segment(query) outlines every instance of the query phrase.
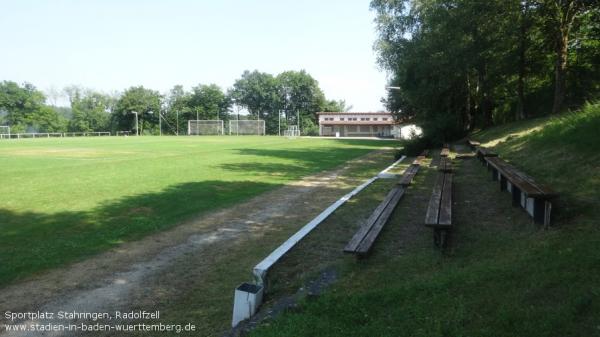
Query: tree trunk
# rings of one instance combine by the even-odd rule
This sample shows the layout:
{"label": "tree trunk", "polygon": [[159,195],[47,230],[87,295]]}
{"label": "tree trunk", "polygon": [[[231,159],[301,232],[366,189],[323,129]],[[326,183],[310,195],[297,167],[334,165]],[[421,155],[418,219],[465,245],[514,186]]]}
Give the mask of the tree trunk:
{"label": "tree trunk", "polygon": [[487,77],[486,65],[485,64],[479,68],[478,74],[481,92],[482,97],[480,106],[481,110],[481,114],[483,118],[483,127],[488,127],[493,124],[493,120],[492,113],[493,105],[489,96],[487,81],[486,77]]}
{"label": "tree trunk", "polygon": [[528,1],[525,1],[521,11],[520,33],[519,40],[519,72],[517,88],[518,100],[516,114],[515,119],[519,120],[527,118],[527,115],[525,109],[525,97],[524,93],[525,87],[526,65],[527,34],[528,27],[527,23]]}
{"label": "tree trunk", "polygon": [[566,76],[568,60],[568,47],[570,31],[579,12],[583,10],[585,6],[576,0],[566,0],[566,1],[559,3],[559,11],[555,41],[556,54],[555,67],[555,84],[554,99],[552,113],[557,113],[562,110],[566,93]]}
{"label": "tree trunk", "polygon": [[555,82],[554,99],[552,113],[557,113],[561,111],[564,101],[566,89],[566,76],[568,52],[568,28],[560,28],[560,34],[557,38],[555,72]]}
{"label": "tree trunk", "polygon": [[467,130],[469,131],[473,130],[474,126],[474,118],[472,114],[471,103],[471,94],[470,90],[471,90],[470,76],[467,70],[466,79],[466,88],[465,115],[465,125]]}

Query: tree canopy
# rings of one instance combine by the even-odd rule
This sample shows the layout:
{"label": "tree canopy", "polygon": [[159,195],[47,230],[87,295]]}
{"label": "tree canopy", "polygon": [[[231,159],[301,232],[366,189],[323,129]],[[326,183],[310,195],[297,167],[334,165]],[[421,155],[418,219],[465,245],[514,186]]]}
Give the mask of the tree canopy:
{"label": "tree canopy", "polygon": [[473,128],[553,112],[581,105],[587,100],[598,98],[600,82],[600,11],[597,1],[581,0],[493,0],[483,1],[461,0],[372,0],[371,7],[377,15],[375,20],[379,34],[375,47],[380,65],[391,74],[390,85],[399,89],[390,90],[385,102],[388,108],[400,116],[413,116],[421,121],[428,135],[442,139],[455,137]]}
{"label": "tree canopy", "polygon": [[[265,120],[267,134],[278,134],[280,124],[283,131],[289,124],[300,125],[304,134],[314,134],[318,132],[316,111],[338,111],[351,109],[344,100],[327,100],[317,81],[305,71],[287,71],[274,75],[255,70],[245,71],[226,92],[217,85],[200,83],[188,90],[181,85],[176,85],[166,94],[140,86],[130,87],[120,94],[111,95],[77,86],[70,86],[62,90],[70,102],[70,108],[46,105],[46,96],[32,85],[26,83],[21,86],[16,83],[7,81],[0,83],[0,123],[10,124],[15,132],[24,131],[50,132],[135,131],[135,121],[137,112],[140,134],[159,134],[159,117],[164,134],[181,134],[186,132],[188,120],[211,120],[220,119],[226,123],[240,110],[246,111],[250,114],[241,118],[261,119]],[[59,95],[56,89],[51,89],[52,102],[56,102]]]}

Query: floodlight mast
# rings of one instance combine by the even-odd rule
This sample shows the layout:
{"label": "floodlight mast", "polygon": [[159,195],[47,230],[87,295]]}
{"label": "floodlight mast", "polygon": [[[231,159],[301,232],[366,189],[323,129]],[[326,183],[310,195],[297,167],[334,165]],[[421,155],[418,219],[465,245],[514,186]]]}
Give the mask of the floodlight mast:
{"label": "floodlight mast", "polygon": [[[233,103],[234,103],[237,114],[236,135],[239,136],[239,111],[240,109],[239,104],[238,104],[236,99],[234,98],[232,98]],[[230,133],[231,135],[231,131],[230,129]]]}

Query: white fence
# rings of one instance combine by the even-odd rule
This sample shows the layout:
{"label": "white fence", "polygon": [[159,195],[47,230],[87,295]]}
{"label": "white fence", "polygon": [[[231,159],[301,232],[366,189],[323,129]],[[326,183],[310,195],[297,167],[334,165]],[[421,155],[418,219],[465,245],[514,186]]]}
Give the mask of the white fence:
{"label": "white fence", "polygon": [[65,133],[18,133],[0,134],[0,139],[8,139],[41,138],[51,138],[74,137],[80,137],[103,136],[111,136],[111,132],[69,132]]}
{"label": "white fence", "polygon": [[109,132],[70,132],[66,133],[63,133],[64,137],[78,137],[97,136],[111,136],[111,133]]}

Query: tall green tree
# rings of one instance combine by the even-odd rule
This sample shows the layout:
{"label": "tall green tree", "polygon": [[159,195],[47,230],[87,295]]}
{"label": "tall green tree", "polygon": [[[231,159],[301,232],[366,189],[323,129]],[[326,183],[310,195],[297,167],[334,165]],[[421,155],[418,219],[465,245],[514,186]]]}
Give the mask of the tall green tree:
{"label": "tall green tree", "polygon": [[586,0],[543,0],[541,3],[541,12],[544,17],[549,39],[553,45],[555,53],[554,62],[554,96],[552,112],[556,113],[562,110],[566,94],[568,62],[569,60],[569,49],[572,36],[577,33],[576,30],[586,29],[585,24],[582,28],[581,23],[585,23],[586,16],[593,15],[593,12],[597,12],[600,5],[598,1]]}
{"label": "tall green tree", "polygon": [[278,129],[279,117],[279,112],[282,107],[281,99],[278,93],[278,83],[276,78],[271,74],[260,72],[256,70],[252,72],[245,70],[240,79],[236,80],[232,88],[228,94],[233,103],[246,109],[253,118],[261,119],[265,120],[266,132],[270,134],[276,134]]}
{"label": "tall green tree", "polygon": [[117,126],[118,130],[127,130],[135,132],[135,114],[137,112],[139,129],[140,134],[149,133],[158,134],[158,115],[162,107],[162,96],[159,92],[149,89],[147,89],[142,86],[132,87],[126,90],[117,101],[112,115],[113,121]]}
{"label": "tall green tree", "polygon": [[11,128],[12,132],[60,132],[64,131],[65,125],[65,120],[53,109],[45,105],[45,98],[44,94],[32,85],[28,83],[21,85],[11,81],[4,81],[0,83],[0,111],[3,116],[3,123],[8,124]]}
{"label": "tall green tree", "polygon": [[189,93],[185,91],[184,87],[181,85],[175,85],[169,92],[165,104],[165,112],[164,116],[172,133],[178,134],[186,128],[187,119],[196,119],[191,117],[191,109],[187,102],[189,98]]}
{"label": "tall green tree", "polygon": [[220,87],[215,84],[206,85],[200,84],[193,88],[191,93],[187,95],[186,104],[191,114],[195,114],[192,119],[206,120],[227,119],[228,112],[231,104],[230,100],[222,90]]}
{"label": "tall green tree", "polygon": [[276,77],[280,99],[283,104],[286,115],[286,119],[294,121],[293,123],[299,125],[300,121],[295,120],[299,117],[307,122],[316,123],[317,119],[316,112],[323,110],[326,105],[326,101],[324,93],[320,88],[318,82],[309,74],[304,70],[299,71],[286,71],[280,74]]}
{"label": "tall green tree", "polygon": [[[400,89],[390,91],[385,101],[388,107],[400,117],[413,116],[420,120],[425,128],[425,133],[439,140],[458,136],[478,125],[485,127],[493,124],[559,110],[566,96],[573,105],[598,95],[599,76],[594,81],[583,69],[597,74],[596,46],[586,41],[595,34],[592,18],[598,10],[598,3],[584,0],[491,0],[483,1],[461,0],[373,0],[370,5],[375,12],[379,38],[375,45],[379,64],[391,73],[391,85]],[[582,77],[586,79],[586,90],[565,90],[581,82]],[[567,57],[584,62],[577,67],[566,68]],[[581,36],[585,31],[589,37],[576,39],[576,43],[565,42],[565,36]]]}
{"label": "tall green tree", "polygon": [[75,86],[71,86],[64,89],[69,98],[72,116],[68,126],[69,131],[74,132],[101,132],[110,130],[110,121],[111,113],[114,108],[116,101],[113,97],[91,90],[82,88]]}

